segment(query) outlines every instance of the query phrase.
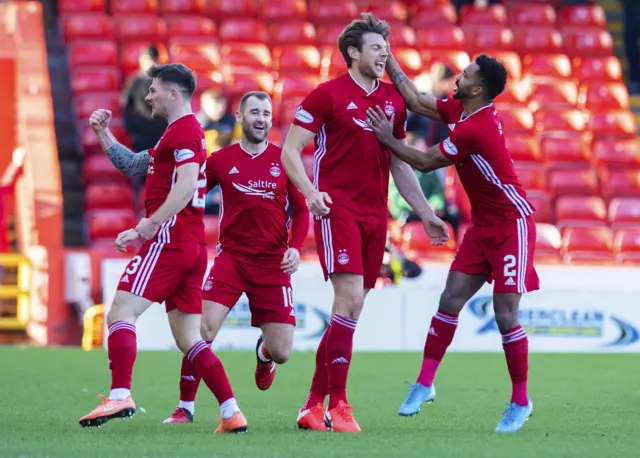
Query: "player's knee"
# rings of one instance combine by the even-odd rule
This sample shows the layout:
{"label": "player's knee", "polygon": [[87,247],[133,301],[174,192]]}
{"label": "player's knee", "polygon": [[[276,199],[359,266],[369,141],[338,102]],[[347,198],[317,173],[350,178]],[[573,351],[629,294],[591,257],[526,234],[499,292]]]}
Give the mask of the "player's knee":
{"label": "player's knee", "polygon": [[282,364],[286,363],[289,359],[291,354],[291,348],[277,348],[277,347],[269,351],[271,358],[274,362],[278,364]]}
{"label": "player's knee", "polygon": [[183,335],[185,336],[175,336],[175,341],[177,346],[182,353],[186,354],[200,339],[199,339],[194,336]]}
{"label": "player's knee", "polygon": [[344,290],[335,296],[336,306],[336,312],[353,319],[358,319],[364,304],[364,291],[360,291],[355,289],[353,290]]}
{"label": "player's knee", "polygon": [[451,314],[459,314],[465,304],[467,299],[446,288],[441,295],[439,304],[439,308],[444,311]]}
{"label": "player's knee", "polygon": [[203,320],[201,327],[201,336],[203,340],[208,341],[213,341],[215,338],[216,333],[214,327],[207,323]]}
{"label": "player's knee", "polygon": [[108,327],[119,321],[124,321],[132,323],[135,323],[137,317],[131,316],[127,309],[122,302],[115,300],[114,301],[107,314],[106,318]]}
{"label": "player's knee", "polygon": [[504,333],[508,331],[518,325],[518,309],[504,308],[495,308],[495,319],[498,327],[501,333]]}

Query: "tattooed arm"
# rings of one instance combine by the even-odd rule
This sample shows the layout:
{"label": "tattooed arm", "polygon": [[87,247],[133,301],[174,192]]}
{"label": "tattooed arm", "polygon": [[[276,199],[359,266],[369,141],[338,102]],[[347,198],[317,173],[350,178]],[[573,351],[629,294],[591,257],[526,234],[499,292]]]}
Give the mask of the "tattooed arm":
{"label": "tattooed arm", "polygon": [[404,100],[406,105],[409,110],[423,115],[435,120],[442,120],[437,108],[437,99],[430,95],[420,93],[416,87],[402,70],[392,54],[389,54],[386,65],[386,71],[395,86],[401,94]]}

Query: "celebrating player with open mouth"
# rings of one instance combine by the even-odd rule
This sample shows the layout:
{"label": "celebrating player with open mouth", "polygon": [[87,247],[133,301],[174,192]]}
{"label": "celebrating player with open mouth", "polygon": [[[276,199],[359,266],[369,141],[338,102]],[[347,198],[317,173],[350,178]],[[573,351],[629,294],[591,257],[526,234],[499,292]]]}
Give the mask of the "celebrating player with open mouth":
{"label": "celebrating player with open mouth", "polygon": [[220,403],[222,422],[216,432],[237,432],[246,430],[246,421],[238,408],[222,363],[201,337],[200,330],[202,307],[202,281],[208,265],[203,220],[206,188],[205,173],[206,146],[202,127],[191,110],[191,99],[196,87],[195,77],[188,68],[178,63],[152,67],[147,73],[152,81],[146,100],[151,106],[153,118],[168,120],[169,126],[154,148],[136,154],[119,143],[107,128],[112,114],[107,110],[98,110],[91,115],[89,122],[106,154],[122,173],[129,176],[146,174],[146,215],[135,228],[122,232],[115,241],[117,248],[124,252],[127,244],[141,237],[146,241],[129,263],[120,280],[114,300],[106,318],[109,330],[108,343],[108,356],[112,379],[110,395],[99,406],[78,420],[83,427],[99,426],[111,419],[131,417],[135,412],[136,407],[130,393],[132,373],[137,351],[135,321],[155,302],[165,302],[170,326],[177,345],[195,368]]}
{"label": "celebrating player with open mouth", "polygon": [[[272,125],[272,105],[269,95],[263,92],[249,92],[242,97],[236,121],[242,126],[241,142],[213,153],[206,161],[207,190],[219,184],[221,189],[218,254],[204,284],[202,334],[209,345],[213,341],[230,311],[244,292],[248,296],[252,326],[261,327],[262,333],[256,347],[257,366],[254,379],[259,389],[267,390],[275,377],[276,363],[281,364],[288,360],[291,352],[296,318],[291,286],[291,276],[298,268],[300,261],[300,250],[309,229],[309,212],[304,198],[282,170],[281,148],[266,141]],[[187,423],[193,421],[195,396],[200,382],[200,376],[188,358],[184,356],[181,373],[179,406],[165,423]],[[291,241],[288,235],[292,225]]]}
{"label": "celebrating player with open mouth", "polygon": [[380,106],[369,110],[370,125],[382,143],[387,146],[399,157],[424,173],[454,164],[470,200],[472,208],[472,224],[466,232],[451,267],[444,291],[441,296],[438,311],[432,319],[425,345],[422,367],[416,383],[399,410],[399,415],[408,416],[419,413],[421,404],[435,400],[434,378],[438,367],[454,336],[459,314],[466,303],[487,281],[495,281],[493,301],[496,321],[501,334],[508,369],[512,383],[512,396],[508,407],[495,432],[514,432],[520,429],[533,412],[533,405],[527,393],[528,339],[518,320],[519,302],[523,293],[539,289],[539,280],[533,264],[536,230],[532,207],[518,181],[493,101],[505,88],[507,73],[504,66],[494,58],[482,54],[457,77],[453,98],[445,101],[420,93],[402,71],[392,55],[387,61],[387,72],[401,93],[409,109],[448,124],[450,137],[425,152],[413,149],[398,141],[393,134],[393,115],[390,122]]}
{"label": "celebrating player with open mouth", "polygon": [[[425,199],[413,170],[378,141],[367,121],[367,108],[381,104],[388,115],[396,114],[392,134],[400,140],[406,136],[404,126],[407,112],[402,98],[393,85],[380,82],[389,53],[386,39],[390,32],[387,23],[366,14],[345,28],[338,40],[338,46],[349,70],[343,75],[320,85],[309,94],[299,107],[283,148],[283,163],[289,177],[306,198],[311,211],[315,216],[315,234],[320,260],[326,279],[331,278],[334,293],[332,320],[320,342],[316,357],[316,367],[309,396],[298,416],[298,426],[303,429],[360,432],[347,401],[346,386],[352,355],[353,335],[367,294],[375,285],[384,257],[387,228],[387,198],[390,171],[402,195],[420,217],[433,243],[442,244],[448,239],[447,227],[435,214]],[[313,184],[307,177],[301,157],[301,150],[315,138]],[[327,394],[330,398],[327,412],[323,405]]]}

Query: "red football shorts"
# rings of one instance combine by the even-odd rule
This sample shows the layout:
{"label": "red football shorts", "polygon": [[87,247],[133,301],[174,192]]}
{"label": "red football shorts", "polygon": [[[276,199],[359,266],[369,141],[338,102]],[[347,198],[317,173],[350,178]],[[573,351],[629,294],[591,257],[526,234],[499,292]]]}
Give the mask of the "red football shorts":
{"label": "red football shorts", "polygon": [[494,293],[524,293],[539,289],[539,279],[533,264],[536,235],[536,228],[534,218],[530,217],[507,221],[501,224],[487,227],[481,227],[471,226],[466,232],[450,270],[472,275],[487,275],[489,284],[495,280]]}
{"label": "red football shorts", "polygon": [[264,323],[275,323],[296,324],[295,311],[290,280],[290,276],[281,270],[280,264],[268,265],[259,265],[244,257],[223,252],[215,258],[204,285],[203,290],[203,300],[219,303],[229,308],[233,308],[243,293],[247,294],[251,316],[251,326],[258,327]]}
{"label": "red football shorts", "polygon": [[120,279],[118,290],[126,291],[154,302],[165,302],[167,312],[176,309],[187,313],[202,314],[202,283],[207,267],[207,255],[206,246],[198,243],[164,243],[154,242],[144,244],[131,260]]}
{"label": "red football shorts", "polygon": [[329,217],[314,220],[314,228],[317,250],[326,281],[334,273],[350,273],[363,276],[365,288],[374,288],[381,269],[385,251],[387,228],[386,224],[368,223],[336,217]]}

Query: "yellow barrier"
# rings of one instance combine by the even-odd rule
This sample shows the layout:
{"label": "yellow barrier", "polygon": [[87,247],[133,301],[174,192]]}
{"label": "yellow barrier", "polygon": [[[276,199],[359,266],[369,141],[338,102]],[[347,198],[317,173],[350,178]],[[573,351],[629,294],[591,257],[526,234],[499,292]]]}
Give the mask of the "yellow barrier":
{"label": "yellow barrier", "polygon": [[[0,330],[18,330],[25,329],[30,319],[30,301],[32,272],[31,265],[27,258],[19,254],[11,253],[0,253],[0,266],[3,270],[0,281],[0,316]],[[15,269],[15,281],[8,284],[4,283],[5,278],[11,275],[11,269]],[[4,301],[15,299],[15,308]]]}
{"label": "yellow barrier", "polygon": [[83,328],[82,348],[86,351],[90,351],[95,348],[101,348],[103,340],[104,314],[104,306],[101,304],[97,304],[86,310],[83,319]]}

